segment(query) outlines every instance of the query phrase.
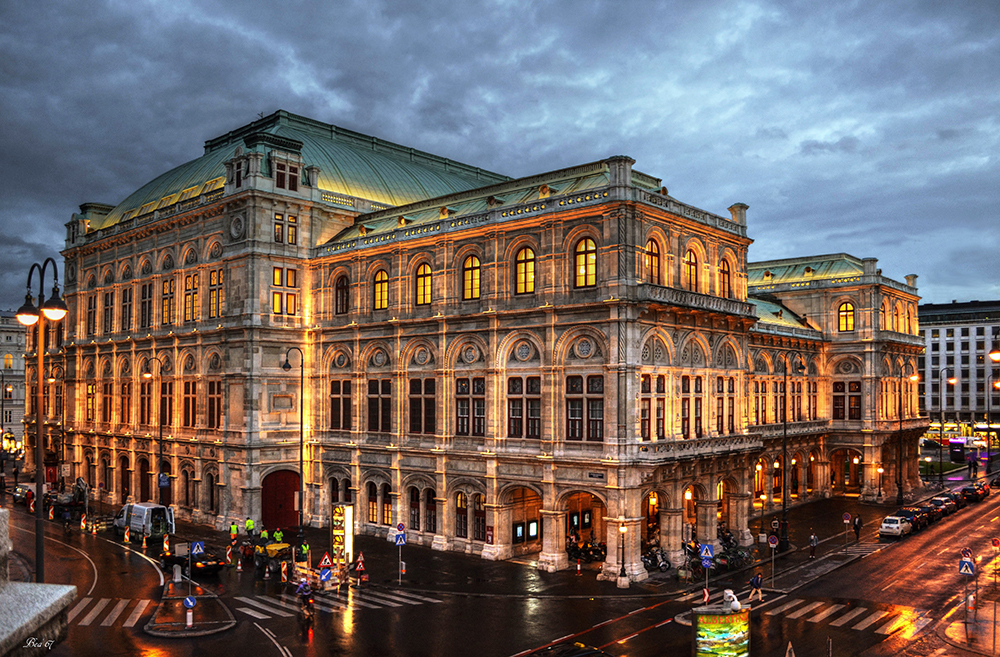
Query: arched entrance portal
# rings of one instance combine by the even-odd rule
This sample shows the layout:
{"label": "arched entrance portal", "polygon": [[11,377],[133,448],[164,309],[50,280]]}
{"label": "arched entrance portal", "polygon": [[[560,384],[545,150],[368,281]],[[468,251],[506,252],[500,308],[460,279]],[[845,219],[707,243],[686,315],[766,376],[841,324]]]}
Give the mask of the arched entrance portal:
{"label": "arched entrance portal", "polygon": [[605,540],[606,532],[604,518],[607,514],[605,505],[600,499],[589,493],[580,492],[569,495],[566,502],[568,532],[572,535],[575,531],[581,540],[589,540],[592,536],[599,542]]}
{"label": "arched entrance portal", "polygon": [[299,490],[299,473],[287,470],[279,470],[264,477],[262,484],[262,515],[261,520],[262,526],[271,529],[297,527],[299,523],[298,513],[295,509],[295,497]]}
{"label": "arched entrance portal", "polygon": [[864,485],[863,477],[864,469],[863,454],[858,450],[847,448],[834,450],[830,455],[830,481],[832,493],[836,495],[859,495]]}
{"label": "arched entrance portal", "polygon": [[127,456],[120,456],[118,461],[119,479],[119,500],[121,504],[127,503],[128,498],[131,493],[129,464]]}
{"label": "arched entrance portal", "polygon": [[138,461],[138,465],[140,494],[140,501],[145,502],[150,500],[150,471],[147,459],[143,458]]}

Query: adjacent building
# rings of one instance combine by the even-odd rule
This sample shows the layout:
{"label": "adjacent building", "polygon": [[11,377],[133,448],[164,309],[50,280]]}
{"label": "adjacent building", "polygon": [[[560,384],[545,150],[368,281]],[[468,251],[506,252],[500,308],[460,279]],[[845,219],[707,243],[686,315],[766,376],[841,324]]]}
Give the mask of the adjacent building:
{"label": "adjacent building", "polygon": [[[25,406],[25,368],[26,334],[25,327],[17,321],[14,311],[0,311],[0,379],[0,432],[13,434],[17,439],[22,439],[24,431],[23,421]],[[10,472],[14,465],[13,461],[11,465],[5,465],[6,471]],[[16,464],[20,467],[21,463],[17,460]]]}
{"label": "adjacent building", "polygon": [[[748,543],[751,516],[780,503],[843,494],[873,498],[917,487],[917,439],[925,429],[911,380],[923,345],[916,319],[915,277],[902,283],[883,276],[875,260],[840,254],[748,264],[747,205],[736,202],[721,216],[671,197],[661,180],[636,170],[632,158],[620,156],[515,179],[281,111],[205,143],[205,155],[164,174],[116,205],[84,204],[67,226],[63,337],[49,356],[64,365],[65,423],[44,414],[47,427],[62,426],[72,472],[107,490],[113,501],[155,498],[157,470],[168,474],[167,499],[182,517],[223,527],[232,519],[259,516],[266,527],[297,525],[295,494],[304,483],[306,522],[325,526],[333,503],[354,503],[357,532],[392,536],[404,522],[409,541],[496,559],[536,552],[540,569],[566,568],[566,539],[573,532],[615,545],[624,526],[626,572],[635,580],[646,576],[638,555],[644,544],[657,541],[677,561],[686,537],[712,543],[722,522]],[[610,549],[604,576],[616,577],[620,568],[618,550]]]}

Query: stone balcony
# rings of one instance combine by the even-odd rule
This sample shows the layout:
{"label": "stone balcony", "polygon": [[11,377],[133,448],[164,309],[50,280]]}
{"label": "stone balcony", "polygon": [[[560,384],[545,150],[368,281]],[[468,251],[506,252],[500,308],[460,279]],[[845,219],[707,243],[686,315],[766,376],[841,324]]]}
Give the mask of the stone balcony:
{"label": "stone balcony", "polygon": [[713,296],[659,285],[647,284],[639,284],[636,289],[636,300],[640,302],[648,302],[715,313],[720,313],[756,318],[753,305],[748,303],[726,298]]}

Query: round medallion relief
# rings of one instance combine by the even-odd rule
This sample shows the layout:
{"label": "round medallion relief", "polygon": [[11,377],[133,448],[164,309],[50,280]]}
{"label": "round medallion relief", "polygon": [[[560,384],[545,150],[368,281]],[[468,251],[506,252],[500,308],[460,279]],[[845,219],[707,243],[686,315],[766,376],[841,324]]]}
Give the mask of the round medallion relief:
{"label": "round medallion relief", "polygon": [[520,361],[524,361],[528,360],[531,356],[532,352],[531,346],[526,342],[522,342],[517,345],[515,352],[515,357]]}
{"label": "round medallion relief", "polygon": [[384,351],[377,351],[373,357],[373,361],[376,366],[383,366],[387,361],[387,357]]}
{"label": "round medallion relief", "polygon": [[419,365],[423,365],[427,363],[429,359],[429,352],[425,349],[421,348],[416,351],[414,357],[414,361]]}
{"label": "round medallion relief", "polygon": [[586,338],[581,338],[576,344],[575,350],[578,357],[583,358],[589,358],[592,354],[593,350],[593,346],[590,340]]}
{"label": "round medallion relief", "polygon": [[478,359],[478,351],[476,347],[469,345],[464,349],[462,353],[462,357],[465,362],[470,364],[474,362]]}
{"label": "round medallion relief", "polygon": [[336,367],[341,368],[345,367],[347,363],[347,359],[346,355],[342,353],[338,353],[335,358],[335,363]]}
{"label": "round medallion relief", "polygon": [[230,233],[233,238],[239,238],[242,236],[244,228],[244,222],[242,216],[237,216],[232,219],[230,229]]}

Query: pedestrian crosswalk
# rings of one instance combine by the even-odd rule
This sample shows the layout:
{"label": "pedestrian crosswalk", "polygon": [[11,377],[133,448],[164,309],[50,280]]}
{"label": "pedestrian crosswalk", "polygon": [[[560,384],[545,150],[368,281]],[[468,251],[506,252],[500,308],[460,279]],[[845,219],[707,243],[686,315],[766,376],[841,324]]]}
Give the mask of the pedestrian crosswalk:
{"label": "pedestrian crosswalk", "polygon": [[852,555],[857,555],[866,556],[880,551],[888,546],[888,544],[872,543],[853,543],[843,548],[842,552]]}
{"label": "pedestrian crosswalk", "polygon": [[[391,590],[365,589],[360,593],[355,590],[345,591],[314,592],[313,596],[316,609],[322,612],[335,613],[354,608],[373,609],[400,608],[431,603],[441,603],[442,600],[407,591],[395,589]],[[299,601],[297,597],[288,593],[266,595],[238,596],[232,599],[236,602],[235,610],[256,619],[283,618],[294,616],[299,611]]]}
{"label": "pedestrian crosswalk", "polygon": [[[97,599],[86,597],[77,602],[69,611],[67,617],[67,624],[72,625],[85,626],[97,625],[101,627],[113,627],[121,619],[121,627],[134,627],[144,614],[151,603],[149,599],[125,599],[103,598]],[[123,614],[132,604],[130,613],[122,619]]]}

